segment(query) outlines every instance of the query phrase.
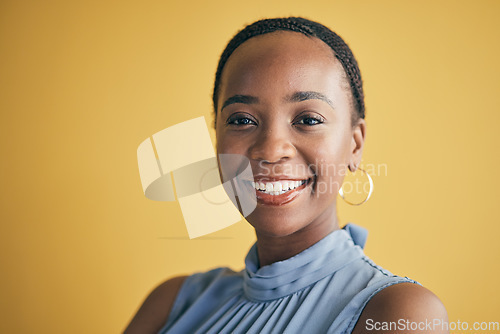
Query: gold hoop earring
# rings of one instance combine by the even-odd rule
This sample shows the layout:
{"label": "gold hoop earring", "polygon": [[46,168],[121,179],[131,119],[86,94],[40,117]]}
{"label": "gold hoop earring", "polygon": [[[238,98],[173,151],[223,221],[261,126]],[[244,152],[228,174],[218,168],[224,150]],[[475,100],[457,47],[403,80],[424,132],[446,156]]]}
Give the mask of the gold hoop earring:
{"label": "gold hoop earring", "polygon": [[344,201],[350,205],[357,206],[362,204],[366,202],[370,197],[373,191],[374,186],[373,185],[373,181],[369,174],[364,170],[358,167],[359,169],[360,170],[364,172],[368,178],[370,186],[370,189],[367,196],[362,202],[358,203],[353,203],[345,199],[342,187],[339,190],[339,194]]}

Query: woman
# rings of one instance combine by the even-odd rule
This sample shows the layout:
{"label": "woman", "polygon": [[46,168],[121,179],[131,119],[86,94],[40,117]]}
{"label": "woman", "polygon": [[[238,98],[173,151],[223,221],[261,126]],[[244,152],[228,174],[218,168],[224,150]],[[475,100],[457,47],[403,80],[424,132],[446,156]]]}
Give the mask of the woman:
{"label": "woman", "polygon": [[[253,185],[258,207],[246,218],[256,231],[257,241],[250,250],[245,260],[246,268],[240,272],[220,268],[186,277],[177,277],[164,282],[150,294],[128,327],[126,333],[343,333],[409,332],[411,323],[447,322],[446,310],[436,296],[413,280],[393,275],[373,263],[362,251],[365,237],[362,229],[352,225],[340,229],[336,211],[336,199],[347,168],[352,172],[356,170],[361,160],[366,131],[362,83],[357,63],[351,51],[339,36],[320,24],[301,18],[281,18],[257,21],[239,32],[229,43],[221,57],[216,75],[213,97],[218,154],[241,154],[249,159],[254,176]],[[426,327],[420,332],[444,333],[443,326]],[[396,322],[400,327],[386,326]]]}

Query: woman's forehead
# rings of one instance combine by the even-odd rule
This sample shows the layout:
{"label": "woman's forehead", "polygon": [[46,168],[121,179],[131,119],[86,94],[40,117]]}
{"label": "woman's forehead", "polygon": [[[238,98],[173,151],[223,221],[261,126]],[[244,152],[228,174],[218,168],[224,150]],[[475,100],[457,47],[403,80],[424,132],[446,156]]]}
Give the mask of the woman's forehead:
{"label": "woman's forehead", "polygon": [[298,91],[333,91],[336,86],[342,88],[345,75],[341,64],[334,56],[333,52],[327,45],[317,38],[312,38],[299,33],[280,31],[252,38],[238,47],[228,60],[221,77],[220,98],[234,94],[248,94],[253,95],[261,93],[265,95],[270,92],[288,94]]}
{"label": "woman's forehead", "polygon": [[246,41],[235,50],[229,58],[226,64],[223,72],[232,65],[244,63],[249,64],[254,63],[257,65],[272,62],[294,61],[299,62],[323,60],[337,62],[333,51],[329,46],[319,39],[315,37],[310,37],[301,33],[286,31],[278,31],[254,37]]}

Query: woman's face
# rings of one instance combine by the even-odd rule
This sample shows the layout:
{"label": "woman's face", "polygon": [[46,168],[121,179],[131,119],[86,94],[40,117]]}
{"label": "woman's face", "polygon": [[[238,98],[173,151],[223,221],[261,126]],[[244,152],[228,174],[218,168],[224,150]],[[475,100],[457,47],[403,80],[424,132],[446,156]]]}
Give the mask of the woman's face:
{"label": "woman's face", "polygon": [[336,223],[336,198],[349,164],[357,166],[360,162],[365,133],[365,124],[363,119],[354,128],[351,123],[351,113],[354,112],[348,83],[341,65],[329,47],[317,38],[310,38],[299,33],[280,31],[252,38],[237,48],[227,62],[222,74],[219,92],[216,124],[217,154],[237,154],[245,156],[250,160],[254,178],[255,186],[249,182],[249,189],[257,198],[257,208],[246,218],[258,233],[273,236],[285,236],[300,230],[322,225]]}

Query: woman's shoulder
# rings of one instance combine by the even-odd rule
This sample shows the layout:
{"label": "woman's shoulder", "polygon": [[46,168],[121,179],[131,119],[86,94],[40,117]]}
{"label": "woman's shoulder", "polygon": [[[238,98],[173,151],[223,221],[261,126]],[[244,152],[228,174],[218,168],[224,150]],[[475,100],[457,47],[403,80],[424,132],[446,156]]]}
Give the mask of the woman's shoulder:
{"label": "woman's shoulder", "polygon": [[214,284],[216,284],[228,287],[228,283],[234,282],[234,277],[240,277],[240,272],[236,272],[227,267],[219,267],[203,272],[197,272],[190,275],[177,276],[169,279],[163,282],[153,289],[141,306],[125,331],[125,334],[142,333],[157,333],[164,326],[171,314],[176,313],[176,309],[181,309],[190,304],[204,291]]}
{"label": "woman's shoulder", "polygon": [[124,333],[128,334],[139,333],[156,333],[160,330],[167,320],[177,295],[184,282],[189,276],[184,275],[171,278],[163,282],[153,289],[151,293],[147,297],[126,329]]}
{"label": "woman's shoulder", "polygon": [[407,282],[392,285],[383,289],[371,298],[361,314],[353,331],[354,334],[370,332],[371,333],[406,333],[416,328],[413,326],[419,326],[419,333],[448,333],[448,331],[442,330],[444,322],[448,322],[447,312],[443,304],[435,294],[421,285]]}

